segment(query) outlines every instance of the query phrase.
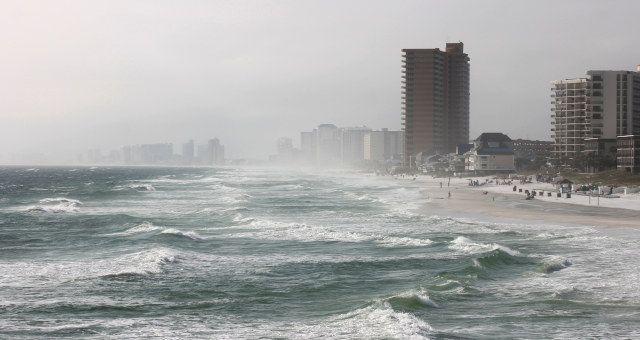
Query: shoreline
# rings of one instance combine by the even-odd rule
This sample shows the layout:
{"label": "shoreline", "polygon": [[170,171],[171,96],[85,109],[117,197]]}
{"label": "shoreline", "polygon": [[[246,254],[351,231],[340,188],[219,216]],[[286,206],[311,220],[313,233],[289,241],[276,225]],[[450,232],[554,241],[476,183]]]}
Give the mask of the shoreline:
{"label": "shoreline", "polygon": [[[600,202],[589,202],[589,196],[574,195],[570,198],[566,198],[548,197],[538,197],[526,201],[524,194],[512,192],[513,185],[506,185],[488,184],[480,186],[469,186],[467,179],[453,178],[447,187],[448,178],[438,178],[418,177],[416,181],[422,189],[422,194],[430,201],[418,210],[423,214],[432,214],[434,208],[447,210],[466,217],[477,218],[483,216],[489,216],[510,221],[529,221],[534,223],[565,224],[612,228],[628,228],[640,230],[640,195],[634,194],[626,199],[614,198],[600,198]],[[529,183],[524,185],[516,184],[518,188],[550,191],[551,185],[544,183]]]}

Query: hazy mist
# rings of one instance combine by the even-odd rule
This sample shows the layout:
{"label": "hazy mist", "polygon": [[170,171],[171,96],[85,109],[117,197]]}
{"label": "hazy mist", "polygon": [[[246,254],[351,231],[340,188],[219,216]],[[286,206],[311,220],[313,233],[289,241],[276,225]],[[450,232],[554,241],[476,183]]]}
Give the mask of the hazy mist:
{"label": "hazy mist", "polygon": [[550,80],[583,77],[588,69],[635,70],[640,61],[640,47],[638,43],[640,1],[193,1],[6,1],[0,3],[0,163],[10,160],[13,154],[47,154],[50,160],[71,161],[91,148],[100,148],[105,152],[128,144],[174,143],[174,153],[180,153],[180,144],[192,138],[198,144],[217,136],[225,146],[228,158],[265,158],[275,151],[277,137],[292,137],[297,146],[300,131],[309,131],[321,123],[399,130],[401,105],[401,48],[444,48],[446,42],[462,41],[471,61],[471,138],[488,131],[504,132],[511,137],[550,140]]}

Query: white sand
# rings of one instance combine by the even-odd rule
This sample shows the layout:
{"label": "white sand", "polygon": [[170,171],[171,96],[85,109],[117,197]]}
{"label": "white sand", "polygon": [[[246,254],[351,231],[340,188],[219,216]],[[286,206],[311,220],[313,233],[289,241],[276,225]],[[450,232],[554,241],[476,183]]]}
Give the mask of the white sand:
{"label": "white sand", "polygon": [[[425,207],[424,213],[433,213],[433,205],[460,214],[472,215],[476,214],[548,223],[575,224],[604,227],[640,228],[640,193],[616,194],[619,198],[593,197],[572,192],[570,198],[562,197],[558,199],[554,185],[545,183],[532,183],[522,184],[518,181],[513,181],[511,185],[500,185],[495,183],[489,183],[479,186],[469,186],[468,178],[433,178],[429,176],[407,177],[398,176],[396,180],[409,181],[424,188],[423,192],[430,200],[430,207]],[[543,192],[543,196],[537,195],[534,199],[525,200],[525,190]],[[483,183],[491,177],[473,177],[472,180]],[[513,191],[513,185],[524,192]],[[552,197],[547,196],[547,192],[552,192]]]}
{"label": "white sand", "polygon": [[[566,194],[559,198],[557,196],[557,191],[555,185],[548,183],[536,183],[534,179],[533,183],[520,184],[519,181],[515,181],[510,185],[498,185],[494,183],[490,183],[476,187],[471,187],[472,190],[486,191],[490,194],[512,194],[521,195],[524,199],[525,195],[525,190],[536,191],[537,195],[532,200],[538,200],[557,203],[575,204],[580,205],[591,206],[595,208],[602,207],[625,209],[636,210],[640,210],[640,194],[636,193],[631,193],[625,194],[624,191],[620,193],[615,193],[611,196],[603,195],[598,196],[597,194],[590,195],[585,193],[571,192],[570,198],[566,198]],[[517,191],[513,192],[513,186],[517,186]],[[478,180],[484,183],[484,177]],[[538,195],[542,191],[544,195]],[[552,193],[551,198],[547,194]],[[518,191],[522,188],[522,192]]]}
{"label": "white sand", "polygon": [[[543,192],[543,196],[536,195],[534,200],[558,203],[584,205],[586,206],[616,208],[634,210],[640,211],[640,192],[631,193],[632,189],[627,190],[626,195],[623,188],[616,188],[613,195],[609,196],[603,194],[599,197],[596,195],[589,195],[572,191],[570,199],[563,195],[558,199],[555,185],[548,183],[537,183],[534,178],[533,183],[520,184],[519,180],[514,180],[511,185],[496,184],[494,179],[492,184],[487,182],[492,180],[492,176],[487,177],[451,178],[433,178],[429,176],[417,176],[415,181],[426,184],[430,187],[435,187],[439,188],[439,183],[443,182],[443,189],[446,189],[449,182],[451,190],[467,189],[477,191],[481,193],[486,191],[489,196],[493,194],[511,194],[518,195],[525,199],[525,190]],[[480,183],[486,183],[480,186],[469,186],[469,178]],[[404,180],[413,180],[413,177],[405,177]],[[517,191],[513,191],[513,186],[517,186]],[[547,195],[551,192],[551,198]],[[522,192],[518,191],[522,188]]]}

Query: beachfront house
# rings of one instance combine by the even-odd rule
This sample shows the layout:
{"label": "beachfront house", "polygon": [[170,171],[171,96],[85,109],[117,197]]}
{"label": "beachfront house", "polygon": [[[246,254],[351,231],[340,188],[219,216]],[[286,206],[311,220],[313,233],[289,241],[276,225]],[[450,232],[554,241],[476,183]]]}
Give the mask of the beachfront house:
{"label": "beachfront house", "polygon": [[473,172],[477,174],[500,173],[508,173],[515,172],[515,157],[512,140],[504,134],[500,133],[482,133],[474,142],[474,148],[467,154],[465,164],[465,170],[468,172]]}

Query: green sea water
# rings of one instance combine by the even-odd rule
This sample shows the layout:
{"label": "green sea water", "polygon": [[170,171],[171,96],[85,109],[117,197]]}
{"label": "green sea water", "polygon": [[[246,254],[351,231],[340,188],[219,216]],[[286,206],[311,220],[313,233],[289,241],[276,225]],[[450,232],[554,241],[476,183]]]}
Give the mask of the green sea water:
{"label": "green sea water", "polygon": [[587,226],[535,224],[527,221],[504,222],[487,218],[464,218],[439,209],[420,193],[427,184],[365,174],[244,168],[44,167],[0,167],[0,339],[92,338],[227,339],[281,338],[290,339],[389,339],[533,339],[640,338],[640,265],[639,233],[634,230],[607,230]]}

